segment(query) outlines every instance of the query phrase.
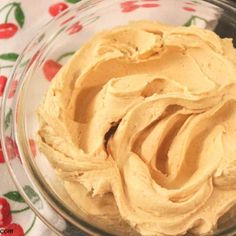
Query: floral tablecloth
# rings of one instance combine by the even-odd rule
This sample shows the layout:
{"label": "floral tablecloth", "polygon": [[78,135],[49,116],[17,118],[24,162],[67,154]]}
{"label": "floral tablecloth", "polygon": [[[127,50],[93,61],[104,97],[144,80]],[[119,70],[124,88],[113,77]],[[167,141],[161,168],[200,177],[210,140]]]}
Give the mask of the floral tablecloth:
{"label": "floral tablecloth", "polygon": [[[79,2],[81,0],[0,0],[0,101],[3,94],[6,82],[9,77],[11,70],[21,51],[37,31],[38,28],[49,20],[57,15],[61,12]],[[32,212],[16,189],[8,172],[0,145],[0,235],[13,235],[15,236],[30,235],[36,236],[41,235],[54,235]],[[186,16],[182,24],[189,25],[193,23],[197,24],[201,27],[208,28],[212,28],[216,24],[218,15],[215,9],[212,14],[204,13],[205,6],[202,1],[166,0],[127,0],[120,3],[120,11],[126,14],[131,14],[136,11],[148,8],[159,9],[164,5],[178,2],[180,11],[185,12]],[[51,77],[50,73],[44,76]],[[13,88],[12,93],[15,93]]]}

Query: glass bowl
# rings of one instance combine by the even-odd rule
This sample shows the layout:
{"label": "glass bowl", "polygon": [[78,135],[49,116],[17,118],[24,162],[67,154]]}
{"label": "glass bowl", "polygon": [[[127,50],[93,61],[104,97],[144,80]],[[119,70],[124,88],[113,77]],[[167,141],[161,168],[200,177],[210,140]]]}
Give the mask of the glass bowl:
{"label": "glass bowl", "polygon": [[[3,98],[1,116],[1,135],[3,150],[11,175],[18,189],[28,204],[38,217],[56,233],[60,235],[128,235],[128,232],[117,232],[106,222],[102,222],[88,216],[73,203],[53,169],[43,154],[39,152],[35,137],[39,126],[36,111],[46,92],[54,75],[70,57],[78,49],[97,32],[119,25],[123,25],[132,20],[149,19],[173,25],[184,25],[188,26],[192,24],[212,30],[222,37],[234,37],[234,46],[236,42],[236,5],[231,1],[209,0],[204,1],[198,0],[185,1],[181,0],[145,0],[133,1],[139,8],[131,8],[127,2],[131,1],[90,0],[79,2],[74,8],[62,13],[38,31],[37,35],[31,40],[18,59],[11,77],[8,81]],[[219,219],[218,228],[214,230],[214,235],[233,235],[236,231],[236,224],[235,209],[231,209],[227,214],[229,216]]]}

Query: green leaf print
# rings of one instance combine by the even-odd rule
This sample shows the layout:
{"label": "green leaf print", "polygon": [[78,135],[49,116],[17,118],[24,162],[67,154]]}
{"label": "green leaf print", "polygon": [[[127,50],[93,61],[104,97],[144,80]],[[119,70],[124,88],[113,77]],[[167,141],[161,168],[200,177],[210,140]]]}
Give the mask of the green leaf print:
{"label": "green leaf print", "polygon": [[39,201],[40,199],[39,195],[32,189],[33,188],[28,185],[27,184],[24,188],[24,190],[27,196],[30,198],[33,203],[35,203]]}
{"label": "green leaf print", "polygon": [[11,122],[12,116],[12,109],[10,109],[7,114],[5,118],[5,123],[4,121],[5,125],[6,130],[9,126]]}
{"label": "green leaf print", "polygon": [[16,61],[19,55],[16,53],[3,53],[5,54],[0,54],[0,58],[1,60],[12,61]]}
{"label": "green leaf print", "polygon": [[11,200],[17,202],[22,203],[26,202],[24,200],[18,191],[11,191],[3,195],[5,196],[5,197]]}
{"label": "green leaf print", "polygon": [[22,9],[20,6],[21,5],[17,5],[15,8],[15,13],[14,11],[15,17],[15,18],[17,22],[22,29],[23,26],[25,21],[25,17]]}
{"label": "green leaf print", "polygon": [[77,3],[81,1],[82,0],[66,0],[66,2],[74,4],[75,3]]}

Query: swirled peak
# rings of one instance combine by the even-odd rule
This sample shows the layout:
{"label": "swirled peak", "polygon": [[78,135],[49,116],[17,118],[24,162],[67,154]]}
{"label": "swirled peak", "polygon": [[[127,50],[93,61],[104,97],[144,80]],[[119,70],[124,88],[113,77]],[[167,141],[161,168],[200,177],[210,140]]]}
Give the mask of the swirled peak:
{"label": "swirled peak", "polygon": [[84,45],[56,75],[39,109],[40,124],[39,137],[39,146],[63,181],[65,187],[74,202],[91,217],[96,217],[108,222],[119,233],[124,235],[124,230],[128,230],[128,225],[135,232],[145,235],[183,235],[189,231],[199,234],[212,232],[217,223],[218,219],[236,203],[236,52],[230,39],[222,39],[213,32],[195,27],[174,27],[149,21],[140,21],[99,33]]}

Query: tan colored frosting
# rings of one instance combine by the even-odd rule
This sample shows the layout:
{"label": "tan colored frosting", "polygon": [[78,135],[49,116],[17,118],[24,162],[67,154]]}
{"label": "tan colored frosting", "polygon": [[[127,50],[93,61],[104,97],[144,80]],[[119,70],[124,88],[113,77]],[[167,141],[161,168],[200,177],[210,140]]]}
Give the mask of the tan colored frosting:
{"label": "tan colored frosting", "polygon": [[193,27],[174,27],[149,21],[139,21],[98,34],[82,47],[60,71],[55,77],[39,110],[41,126],[39,133],[41,149],[55,168],[64,182],[65,187],[76,204],[89,214],[114,219],[119,217],[143,235],[173,235],[184,234],[189,230],[198,234],[210,232],[215,226],[218,219],[236,203],[236,50],[232,47],[232,39],[221,39],[213,32]]}

